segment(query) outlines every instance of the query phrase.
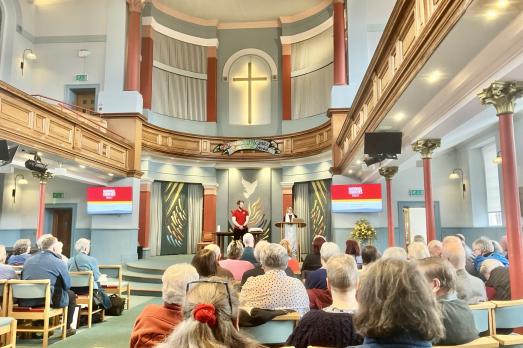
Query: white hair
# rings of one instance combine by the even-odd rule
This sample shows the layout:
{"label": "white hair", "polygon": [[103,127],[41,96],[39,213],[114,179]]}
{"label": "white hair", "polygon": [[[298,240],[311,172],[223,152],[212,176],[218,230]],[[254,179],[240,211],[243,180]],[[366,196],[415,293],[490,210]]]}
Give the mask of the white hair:
{"label": "white hair", "polygon": [[384,259],[389,259],[391,258],[398,259],[406,261],[408,259],[407,254],[407,253],[403,248],[399,247],[390,247],[386,249],[385,250],[382,257]]}
{"label": "white hair", "polygon": [[209,250],[213,251],[216,257],[216,260],[219,260],[221,256],[221,250],[219,246],[215,244],[209,244],[203,248]]}
{"label": "white hair", "polygon": [[256,245],[254,249],[254,256],[257,261],[261,263],[265,255],[265,250],[266,248],[270,243],[265,240],[260,240]]}
{"label": "white hair", "polygon": [[44,234],[38,239],[37,244],[40,250],[51,250],[58,241],[56,237],[50,234]]}
{"label": "white hair", "polygon": [[412,242],[408,247],[408,258],[412,260],[418,260],[430,257],[430,254],[427,245],[421,242]]}
{"label": "white hair", "polygon": [[164,271],[162,278],[162,298],[165,303],[172,304],[183,304],[184,302],[187,284],[191,282],[199,279],[199,275],[195,267],[186,263],[179,263],[181,264],[176,264],[169,267]]}
{"label": "white hair", "polygon": [[89,240],[85,238],[81,238],[77,240],[75,244],[75,250],[79,252],[79,253],[86,252],[90,249],[90,240]]}
{"label": "white hair", "polygon": [[4,245],[0,245],[0,264],[4,264],[6,260],[7,255],[5,246]]}
{"label": "white hair", "polygon": [[274,243],[270,243],[267,247],[264,248],[265,254],[261,261],[264,268],[269,269],[276,269],[285,270],[287,267],[289,258],[287,252],[284,247],[278,244]]}
{"label": "white hair", "polygon": [[500,267],[504,267],[502,263],[498,260],[494,259],[485,259],[481,264],[480,270],[480,274],[487,278],[486,274],[490,274],[490,272],[496,268]]}
{"label": "white hair", "polygon": [[253,247],[254,245],[254,236],[250,233],[245,233],[243,237],[243,244],[247,247]]}
{"label": "white hair", "polygon": [[480,249],[482,254],[485,254],[494,251],[494,247],[492,241],[486,237],[482,236],[474,241],[472,245],[474,249],[478,248]]}
{"label": "white hair", "polygon": [[339,246],[333,242],[325,242],[321,247],[320,252],[320,256],[322,260],[322,261],[326,263],[332,256],[336,256],[341,254],[341,252]]}

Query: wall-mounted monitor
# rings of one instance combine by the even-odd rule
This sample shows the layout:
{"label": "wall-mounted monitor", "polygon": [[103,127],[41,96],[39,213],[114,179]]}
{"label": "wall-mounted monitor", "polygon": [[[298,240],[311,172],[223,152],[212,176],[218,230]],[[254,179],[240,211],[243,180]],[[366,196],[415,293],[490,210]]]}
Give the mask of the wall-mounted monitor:
{"label": "wall-mounted monitor", "polygon": [[338,213],[342,212],[357,213],[365,213],[378,212],[382,211],[383,207],[382,199],[381,184],[355,184],[351,185],[331,185],[332,212]]}
{"label": "wall-mounted monitor", "polygon": [[402,140],[402,132],[378,132],[376,133],[365,133],[364,144],[364,154],[374,157],[380,155],[384,155],[393,156],[401,154]]}
{"label": "wall-mounted monitor", "polygon": [[87,213],[92,215],[105,214],[132,214],[132,202],[133,194],[131,186],[125,187],[87,187]]}

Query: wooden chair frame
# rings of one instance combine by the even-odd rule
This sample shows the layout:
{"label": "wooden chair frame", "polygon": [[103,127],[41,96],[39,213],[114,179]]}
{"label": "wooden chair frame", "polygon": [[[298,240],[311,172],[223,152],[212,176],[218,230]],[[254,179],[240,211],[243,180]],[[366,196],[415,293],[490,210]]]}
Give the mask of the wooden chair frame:
{"label": "wooden chair frame", "polygon": [[3,285],[3,290],[1,291],[2,297],[0,313],[0,317],[1,316],[7,317],[7,313],[8,313],[7,309],[8,297],[8,285],[7,283],[8,281],[4,279],[5,280],[0,280],[0,285]]}
{"label": "wooden chair frame", "polygon": [[92,271],[79,271],[77,272],[69,272],[71,278],[78,276],[82,276],[89,275],[88,286],[88,291],[87,295],[81,295],[77,294],[76,303],[79,305],[86,305],[87,307],[80,310],[80,315],[87,316],[88,320],[88,327],[91,328],[92,326],[92,318],[93,314],[101,312],[102,322],[105,318],[105,312],[103,308],[93,309],[94,289],[94,277]]}
{"label": "wooden chair frame", "polygon": [[[17,321],[16,319],[12,319],[10,324],[2,327],[0,327],[0,336],[2,336],[2,344],[0,348],[15,348],[16,346]],[[6,337],[5,342],[4,339],[4,334]]]}
{"label": "wooden chair frame", "polygon": [[[297,322],[301,319],[301,315],[299,313],[295,312],[291,312],[286,314],[278,316],[274,318],[270,321],[264,324],[260,325],[261,326],[269,324],[280,321],[293,321],[293,327],[296,327]],[[256,330],[256,327],[252,328],[241,328],[240,331],[244,330],[242,331],[249,333],[252,337],[253,333],[249,331],[251,330]],[[262,344],[271,345],[281,344],[281,342],[275,343],[277,342],[271,343],[273,342],[261,342]]]}
{"label": "wooden chair frame", "polygon": [[[523,345],[523,335],[509,335],[497,334],[496,329],[497,329],[496,320],[496,310],[493,310],[492,317],[493,315],[493,330],[494,338],[499,341],[501,347],[505,347],[503,346]],[[502,301],[492,301],[496,308],[496,309],[500,308],[504,308],[514,306],[523,306],[523,298],[518,300]]]}
{"label": "wooden chair frame", "polygon": [[[51,308],[51,299],[50,282],[49,278],[44,280],[8,280],[8,287],[9,291],[8,300],[8,316],[18,320],[43,320],[44,324],[43,327],[30,325],[26,326],[18,326],[16,330],[18,332],[29,332],[33,333],[38,332],[43,332],[43,348],[47,348],[48,344],[49,334],[50,330],[61,329],[62,331],[62,340],[66,338],[67,326],[67,314],[68,308]],[[12,287],[15,285],[22,285],[25,284],[45,284],[45,294],[43,311],[16,311],[17,305],[14,304],[13,291]],[[62,316],[62,322],[54,325],[50,325],[50,319]]]}
{"label": "wooden chair frame", "polygon": [[130,308],[131,291],[130,282],[123,282],[122,275],[122,265],[99,265],[100,272],[103,269],[117,270],[117,287],[102,285],[102,287],[106,292],[108,294],[116,294],[120,296],[125,293],[126,301],[126,309]]}

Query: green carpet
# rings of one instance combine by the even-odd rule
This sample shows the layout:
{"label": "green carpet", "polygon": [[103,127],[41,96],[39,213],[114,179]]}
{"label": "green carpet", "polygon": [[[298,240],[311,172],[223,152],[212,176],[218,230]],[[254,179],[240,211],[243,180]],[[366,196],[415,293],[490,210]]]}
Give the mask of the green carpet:
{"label": "green carpet", "polygon": [[[85,326],[79,329],[75,335],[67,338],[63,341],[59,339],[60,332],[56,331],[54,336],[50,339],[49,344],[54,348],[127,348],[129,347],[129,340],[133,325],[136,318],[146,305],[152,303],[161,303],[161,298],[157,298],[141,296],[131,296],[131,310],[124,310],[123,315],[118,317],[106,317],[106,322],[94,324],[90,329]],[[41,346],[42,340],[17,340],[17,347],[30,347]]]}

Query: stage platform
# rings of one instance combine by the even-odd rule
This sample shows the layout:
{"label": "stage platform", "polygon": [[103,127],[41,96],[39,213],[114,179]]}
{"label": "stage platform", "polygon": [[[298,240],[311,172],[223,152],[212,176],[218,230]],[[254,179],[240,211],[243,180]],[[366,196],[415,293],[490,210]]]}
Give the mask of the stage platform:
{"label": "stage platform", "polygon": [[161,297],[161,292],[162,288],[161,279],[163,272],[170,266],[177,263],[190,263],[193,257],[193,255],[182,254],[184,255],[172,255],[151,257],[149,258],[130,262],[123,266],[123,272],[122,270],[123,280],[131,283],[131,293],[137,295],[152,296]]}

